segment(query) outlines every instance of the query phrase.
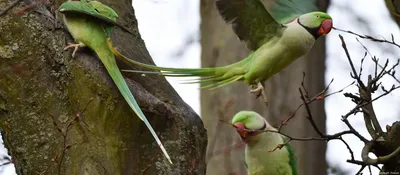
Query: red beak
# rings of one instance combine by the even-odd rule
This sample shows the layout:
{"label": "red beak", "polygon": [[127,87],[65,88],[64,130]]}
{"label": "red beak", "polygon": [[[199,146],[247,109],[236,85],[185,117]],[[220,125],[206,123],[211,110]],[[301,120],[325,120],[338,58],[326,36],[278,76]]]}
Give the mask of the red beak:
{"label": "red beak", "polygon": [[245,125],[243,123],[239,122],[235,123],[234,126],[236,126],[236,129],[238,133],[241,137],[244,141],[247,136],[247,132],[245,128]]}
{"label": "red beak", "polygon": [[327,19],[322,22],[320,27],[318,31],[318,34],[323,36],[328,34],[331,30],[333,26],[332,20],[331,19]]}

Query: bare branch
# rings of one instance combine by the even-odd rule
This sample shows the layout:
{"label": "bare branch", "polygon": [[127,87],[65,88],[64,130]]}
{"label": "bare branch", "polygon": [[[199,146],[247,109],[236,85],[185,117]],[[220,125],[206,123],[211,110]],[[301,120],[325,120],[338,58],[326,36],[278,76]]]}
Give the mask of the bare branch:
{"label": "bare branch", "polygon": [[363,105],[358,105],[355,107],[361,107],[364,115],[364,122],[367,129],[372,138],[376,138],[384,134],[382,129],[377,118],[373,109],[371,97],[371,93],[374,93],[380,85],[376,83],[386,74],[385,71],[388,64],[388,59],[382,69],[377,75],[376,70],[374,79],[370,74],[368,78],[367,86],[363,83],[360,76],[358,76],[362,74],[357,74],[349,53],[345,42],[343,36],[339,35],[339,37],[342,43],[342,46],[347,57],[353,73],[352,77],[358,82],[360,96],[358,98],[354,95],[349,94],[345,94],[345,96],[352,98],[353,102],[358,104],[363,103]]}
{"label": "bare branch", "polygon": [[383,164],[387,162],[392,158],[393,158],[397,155],[400,154],[400,148],[399,146],[396,150],[389,154],[385,156],[380,156],[375,159],[370,158],[368,155],[371,151],[373,147],[376,143],[376,141],[372,141],[368,143],[363,147],[361,156],[364,163],[365,163],[368,165],[374,165]]}
{"label": "bare branch", "polygon": [[340,38],[342,43],[342,47],[344,50],[347,58],[351,67],[353,74],[350,74],[352,78],[356,79],[357,82],[360,87],[365,88],[365,86],[363,82],[362,82],[355,69],[354,65],[352,61],[346,45],[346,44],[342,35],[339,35],[339,39]]}
{"label": "bare branch", "polygon": [[400,45],[395,42],[394,39],[393,35],[391,35],[392,39],[391,41],[384,39],[378,39],[368,35],[364,35],[358,34],[354,32],[347,30],[340,29],[335,27],[333,27],[333,29],[338,31],[343,32],[354,35],[358,37],[363,39],[367,39],[375,42],[386,43],[396,46],[400,48]]}
{"label": "bare branch", "polygon": [[316,131],[322,138],[323,134],[319,129],[313,119],[310,108],[309,109],[309,105],[306,100],[300,87],[299,89],[299,93],[300,91],[301,98],[306,109],[308,115],[306,115],[306,117],[310,122],[315,131]]}
{"label": "bare branch", "polygon": [[[341,92],[346,88],[353,84],[354,82],[347,86],[339,90],[329,94],[325,95],[325,94],[328,90],[334,79],[332,79],[328,85],[320,92],[313,97],[311,98],[309,98],[308,92],[305,87],[304,84],[305,78],[305,74],[303,71],[303,79],[301,85],[301,87],[304,91],[304,95],[301,95],[308,99],[306,103],[309,104],[315,101],[322,100],[330,96]],[[304,104],[305,103],[303,103],[299,105],[294,112],[293,112],[286,118],[282,121],[280,126],[278,127],[278,131],[280,131],[284,125],[285,125],[295,116],[297,112]],[[300,87],[299,90],[301,90]]]}
{"label": "bare branch", "polygon": [[340,140],[344,143],[350,154],[351,158],[351,160],[354,160],[354,154],[351,148],[347,142],[341,137],[340,137],[339,141]]}

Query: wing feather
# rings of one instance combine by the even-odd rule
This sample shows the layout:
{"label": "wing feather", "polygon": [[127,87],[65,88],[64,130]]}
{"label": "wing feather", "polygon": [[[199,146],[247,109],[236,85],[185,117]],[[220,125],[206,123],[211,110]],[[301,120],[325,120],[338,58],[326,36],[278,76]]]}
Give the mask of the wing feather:
{"label": "wing feather", "polygon": [[105,5],[99,2],[95,1],[88,2],[84,1],[69,1],[64,3],[59,7],[59,11],[62,13],[76,13],[90,16],[98,19],[111,25],[117,25],[116,20],[118,16],[116,12],[112,9]]}
{"label": "wing feather", "polygon": [[318,10],[318,9],[315,5],[315,0],[274,0],[272,6],[268,9],[271,14],[279,23],[284,24],[290,22],[295,19],[299,17],[300,15]]}
{"label": "wing feather", "polygon": [[252,50],[255,50],[275,36],[280,35],[281,29],[285,27],[277,22],[266,9],[263,4],[260,0],[216,0],[216,6],[219,12],[222,17],[227,23],[231,23],[234,31],[239,38],[241,40],[245,41],[248,48]]}

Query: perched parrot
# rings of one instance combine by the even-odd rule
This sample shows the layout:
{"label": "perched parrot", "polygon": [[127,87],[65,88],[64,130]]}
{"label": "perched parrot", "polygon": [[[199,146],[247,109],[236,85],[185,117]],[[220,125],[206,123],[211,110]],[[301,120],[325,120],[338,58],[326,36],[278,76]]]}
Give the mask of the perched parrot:
{"label": "perched parrot", "polygon": [[162,150],[168,160],[172,165],[172,162],[169,156],[157,135],[138,105],[127,85],[116,63],[113,52],[108,47],[106,41],[111,35],[112,29],[116,22],[118,15],[113,9],[97,1],[90,1],[82,0],[80,1],[67,1],[60,6],[59,10],[63,15],[64,22],[77,44],[70,44],[64,49],[75,48],[72,56],[74,57],[75,53],[79,47],[88,47],[94,51],[100,59],[114,82],[130,107],[145,124]]}
{"label": "perched parrot", "polygon": [[280,144],[284,144],[287,138],[275,132],[267,132],[270,131],[278,131],[270,125],[264,118],[257,113],[252,111],[241,111],[233,117],[232,122],[243,141],[246,143],[245,154],[245,161],[249,175],[297,175],[297,165],[293,149],[289,143],[280,149],[274,149]]}
{"label": "perched parrot", "polygon": [[[312,10],[314,6],[309,1],[305,2],[301,0],[282,0],[276,1],[273,7],[270,11],[272,15],[268,12],[260,0],[216,0],[216,6],[223,19],[228,23],[231,23],[234,31],[240,39],[246,43],[246,45],[251,51],[249,55],[241,61],[225,66],[220,67],[191,69],[185,68],[175,68],[159,67],[138,62],[124,56],[113,47],[111,42],[107,42],[116,56],[126,61],[139,66],[154,70],[159,70],[160,72],[129,70],[122,70],[127,72],[148,73],[159,74],[165,76],[175,76],[180,77],[197,76],[202,77],[188,83],[211,83],[202,87],[206,89],[212,89],[224,86],[239,80],[242,80],[252,87],[251,92],[263,95],[266,103],[268,102],[264,94],[263,82],[286,67],[296,59],[305,54],[312,48],[316,39],[329,33],[332,28],[332,20],[330,16],[323,12],[312,12],[301,15],[303,13]],[[289,6],[298,6],[293,8]]]}

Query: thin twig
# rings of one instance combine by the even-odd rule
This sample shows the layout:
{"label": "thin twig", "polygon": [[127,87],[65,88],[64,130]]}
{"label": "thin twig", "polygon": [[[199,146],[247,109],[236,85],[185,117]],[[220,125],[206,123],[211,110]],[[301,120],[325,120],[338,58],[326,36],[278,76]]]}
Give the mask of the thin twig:
{"label": "thin twig", "polygon": [[387,43],[398,47],[400,48],[400,45],[395,42],[394,39],[393,35],[391,35],[392,39],[391,41],[384,39],[378,39],[368,35],[364,35],[358,34],[354,32],[347,30],[340,29],[335,27],[333,27],[333,29],[339,31],[354,35],[363,39],[367,39],[375,42]]}
{"label": "thin twig", "polygon": [[31,10],[32,9],[45,2],[47,0],[38,0],[40,1],[36,1],[28,5],[21,9],[16,12],[15,13],[15,14],[20,15],[27,11]]}
{"label": "thin twig", "polygon": [[[357,74],[353,63],[348,50],[344,39],[343,36],[339,35],[340,41],[341,39],[343,49],[346,54],[348,60],[351,67],[352,71],[351,77],[357,81],[359,88],[360,97],[354,102],[358,101],[363,102],[368,102],[362,107],[362,111],[364,115],[364,122],[367,129],[372,138],[377,138],[379,134],[381,137],[383,134],[383,130],[382,130],[374,112],[371,100],[371,93],[372,93],[376,90],[379,85],[376,84],[379,79],[385,74],[382,70],[377,76],[373,78],[370,76],[368,76],[368,82],[366,86],[362,81],[360,76],[358,76],[362,74]],[[386,61],[385,65],[383,70],[385,70],[388,64],[388,61]]]}
{"label": "thin twig", "polygon": [[[305,96],[307,96],[308,100],[307,99],[307,104],[309,104],[313,102],[318,100],[322,100],[326,98],[331,95],[338,93],[342,91],[346,88],[349,87],[347,86],[340,90],[332,93],[330,94],[325,95],[325,94],[328,90],[334,79],[332,79],[328,85],[320,92],[310,99],[308,97],[308,93],[304,85],[305,78],[305,74],[303,71],[303,79],[301,85],[305,93],[304,97]],[[281,131],[282,127],[288,123],[296,114],[299,109],[305,104],[303,103],[299,105],[294,112],[293,112],[287,117],[283,120],[278,128],[278,131]]]}
{"label": "thin twig", "polygon": [[309,105],[306,100],[305,98],[306,98],[303,94],[302,90],[301,89],[300,87],[299,90],[301,97],[299,98],[301,98],[306,109],[308,115],[306,115],[306,117],[309,121],[314,129],[318,134],[318,135],[322,137],[324,135],[319,129],[314,121],[313,117],[312,116],[311,111],[309,107]]}
{"label": "thin twig", "polygon": [[345,145],[349,152],[351,156],[351,160],[354,160],[354,154],[351,148],[347,142],[341,137],[338,139],[341,140]]}
{"label": "thin twig", "polygon": [[[287,144],[291,141],[293,140],[296,141],[313,141],[311,140],[320,141],[326,141],[338,139],[338,140],[342,140],[341,136],[348,134],[354,134],[353,132],[349,130],[340,132],[332,135],[328,135],[322,134],[322,136],[320,137],[293,137],[280,131],[276,130],[266,129],[268,130],[258,130],[244,129],[245,131],[250,132],[268,132],[277,133],[283,136],[288,138],[288,139],[285,143],[281,144],[280,144],[275,148],[271,150],[277,150],[275,149],[280,148]],[[226,124],[230,125],[235,128],[237,128],[237,126],[233,125],[234,124],[228,122],[221,119],[219,121]]]}
{"label": "thin twig", "polygon": [[352,61],[349,53],[345,42],[343,36],[339,34],[339,38],[341,39],[342,43],[342,47],[344,50],[347,58],[351,67],[352,71],[353,74],[349,74],[355,79],[356,79],[357,82],[360,87],[365,88],[365,86],[363,82],[362,82],[355,69],[354,65]]}
{"label": "thin twig", "polygon": [[23,0],[16,0],[10,4],[6,9],[2,10],[0,10],[0,17],[4,15],[15,6],[20,2]]}
{"label": "thin twig", "polygon": [[365,143],[369,142],[368,141],[367,139],[357,132],[354,128],[349,122],[347,119],[348,118],[342,119],[342,121],[347,125],[350,130],[351,131],[352,131],[354,135],[358,137],[359,139]]}

